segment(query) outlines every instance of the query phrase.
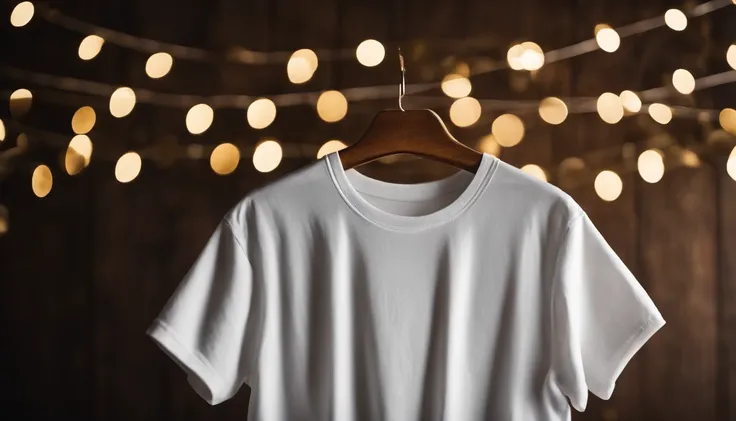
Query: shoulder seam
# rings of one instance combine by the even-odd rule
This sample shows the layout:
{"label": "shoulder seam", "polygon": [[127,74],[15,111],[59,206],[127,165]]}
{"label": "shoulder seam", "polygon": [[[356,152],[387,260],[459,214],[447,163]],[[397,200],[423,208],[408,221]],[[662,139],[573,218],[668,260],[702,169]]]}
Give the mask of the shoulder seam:
{"label": "shoulder seam", "polygon": [[240,225],[236,222],[232,221],[227,217],[222,219],[226,224],[228,228],[228,230],[230,234],[238,245],[238,246],[243,254],[247,258],[248,256],[246,250],[246,249],[241,241],[235,233],[234,229],[233,224]]}

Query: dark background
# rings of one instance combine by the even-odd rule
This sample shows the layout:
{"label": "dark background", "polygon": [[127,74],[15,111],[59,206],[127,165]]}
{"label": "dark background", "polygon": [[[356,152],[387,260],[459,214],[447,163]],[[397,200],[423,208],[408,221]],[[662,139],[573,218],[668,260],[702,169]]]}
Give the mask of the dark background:
{"label": "dark background", "polygon": [[[241,110],[216,110],[215,124],[202,136],[188,135],[183,123],[186,109],[139,104],[128,118],[112,119],[107,112],[107,98],[70,94],[61,101],[46,99],[44,90],[0,74],[4,98],[0,111],[9,128],[0,152],[12,147],[19,130],[11,128],[6,99],[10,91],[24,86],[34,92],[33,108],[20,123],[71,137],[70,119],[77,107],[92,104],[99,116],[91,137],[96,146],[91,165],[75,178],[64,174],[58,158],[64,149],[30,133],[31,147],[0,180],[0,202],[10,210],[10,230],[0,238],[0,400],[3,419],[148,420],[245,419],[249,399],[246,387],[232,400],[211,408],[190,389],[181,370],[143,334],[193,261],[225,211],[250,191],[312,161],[310,157],[287,156],[276,170],[265,175],[254,170],[247,152],[235,173],[218,177],[205,160],[144,161],[142,173],[132,183],[120,184],[114,178],[115,158],[127,150],[147,148],[168,137],[183,145],[196,141],[212,146],[225,140],[252,146],[265,135],[315,151],[326,140],[336,138],[349,143],[358,138],[375,112],[395,104],[386,100],[352,104],[345,120],[326,125],[308,105],[280,109],[275,123],[261,132],[248,128]],[[668,323],[635,357],[624,372],[610,402],[592,398],[586,413],[573,416],[579,420],[736,420],[736,182],[724,172],[728,148],[708,143],[718,123],[676,119],[666,126],[655,125],[646,114],[630,117],[616,125],[605,124],[594,114],[571,115],[560,127],[530,121],[522,144],[502,151],[501,158],[515,166],[533,162],[549,170],[552,179],[579,202],[650,294]],[[365,38],[377,38],[387,46],[387,59],[376,68],[364,68],[354,60],[322,61],[313,79],[305,85],[290,85],[283,65],[250,66],[218,60],[195,62],[175,59],[173,71],[161,80],[150,80],[143,71],[147,55],[106,43],[98,57],[86,63],[76,56],[81,35],[36,19],[23,28],[13,28],[3,16],[0,28],[2,63],[29,70],[165,92],[204,95],[235,93],[258,95],[397,83],[396,44],[407,54],[408,84],[439,80],[461,59],[473,64],[485,57],[503,61],[511,43],[533,39],[547,51],[591,38],[596,23],[622,25],[661,14],[670,7],[687,8],[696,2],[668,1],[515,0],[511,2],[414,0],[355,1],[216,0],[49,1],[49,5],[79,19],[152,39],[223,52],[236,45],[260,51],[292,51],[299,48],[353,48]],[[474,97],[536,101],[548,95],[595,97],[604,91],[639,90],[665,85],[673,70],[683,66],[699,76],[726,71],[725,50],[736,38],[736,5],[690,21],[683,33],[663,28],[625,39],[614,55],[599,51],[548,65],[534,74],[504,70],[472,79]],[[663,135],[700,153],[702,166],[670,168],[658,184],[643,183],[622,149],[624,145],[642,152],[652,138]],[[582,156],[592,171],[620,167],[625,189],[619,199],[610,203],[598,199],[587,171],[571,179],[555,176],[558,163],[571,156]],[[399,164],[371,163],[364,172],[387,180],[414,181],[439,177],[451,170],[439,164],[411,161]],[[735,105],[736,88],[726,85],[677,98],[677,104],[717,109]],[[45,199],[35,198],[30,187],[30,173],[39,162],[48,164],[55,176],[53,190]],[[471,146],[489,131],[494,110],[469,129],[450,127],[455,137]],[[3,1],[0,15],[8,16],[17,2]],[[448,100],[433,107],[447,121]],[[422,104],[409,96],[407,106]]]}

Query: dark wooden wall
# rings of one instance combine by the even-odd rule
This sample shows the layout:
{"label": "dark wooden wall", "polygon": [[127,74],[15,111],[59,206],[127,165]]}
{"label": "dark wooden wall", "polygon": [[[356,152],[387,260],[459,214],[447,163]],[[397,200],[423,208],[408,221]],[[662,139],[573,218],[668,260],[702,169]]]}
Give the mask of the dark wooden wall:
{"label": "dark wooden wall", "polygon": [[[304,159],[286,159],[274,174],[258,174],[245,158],[233,176],[215,176],[204,161],[181,161],[171,166],[146,162],[140,177],[128,185],[114,181],[113,162],[95,159],[80,177],[63,176],[53,160],[54,187],[47,199],[34,198],[29,187],[32,164],[55,154],[44,150],[0,183],[0,201],[11,209],[10,232],[0,239],[0,317],[2,332],[0,355],[1,414],[8,419],[143,420],[244,419],[249,395],[245,388],[232,400],[212,408],[191,391],[181,372],[143,333],[193,261],[224,212],[247,192],[309,162]],[[587,179],[563,187],[583,206],[609,242],[638,277],[669,322],[628,365],[610,402],[592,399],[587,412],[574,415],[576,420],[736,420],[736,182],[727,176],[722,153],[704,154],[702,167],[669,170],[662,181],[650,186],[633,173],[624,173],[624,194],[612,204],[599,200]],[[433,50],[433,40],[489,35],[483,53],[502,60],[510,42],[531,39],[550,49],[590,38],[594,24],[604,21],[616,26],[654,15],[681,3],[664,1],[595,2],[518,0],[510,3],[429,1],[195,1],[84,1],[55,4],[74,16],[148,37],[217,50],[236,44],[263,50],[354,46],[367,37],[416,45],[416,39],[427,39],[427,54],[410,59],[409,82],[440,78],[441,62],[453,49]],[[736,35],[729,27],[734,11],[690,23],[689,33],[680,35],[662,30],[625,41],[616,56],[597,53],[548,66],[532,79],[503,71],[479,78],[474,85],[474,95],[510,99],[536,99],[549,95],[595,96],[602,92],[660,86],[666,73],[683,66],[700,75],[721,71],[712,56]],[[146,57],[110,46],[95,62],[81,63],[76,57],[77,36],[40,23],[21,32],[2,29],[2,38],[14,40],[5,59],[14,66],[165,91],[207,95],[221,92],[267,94],[299,89],[286,84],[282,67],[252,68],[222,63],[175,63],[175,72],[160,81],[148,81],[141,69]],[[643,115],[611,127],[592,115],[581,115],[554,127],[532,122],[521,145],[504,151],[501,158],[517,166],[533,162],[552,169],[566,157],[609,151],[613,165],[627,165],[616,156],[625,141],[642,150],[648,137],[667,131],[680,142],[700,145],[708,135],[695,123],[674,123],[669,127],[655,127]],[[168,134],[184,144],[195,139],[184,131],[183,110],[158,109],[139,104],[129,119],[101,118],[91,135],[97,149],[114,154],[145,146]],[[375,111],[391,103],[377,102],[353,108],[343,122],[326,126],[307,107],[280,110],[278,121],[264,133],[286,141],[316,146],[330,138],[354,141]],[[384,64],[371,71],[354,63],[321,63],[315,79],[304,89],[315,90],[394,82],[396,70]],[[199,142],[241,139],[254,144],[261,135],[246,127],[241,110],[218,111],[215,124]],[[65,133],[75,108],[43,103],[42,95],[26,122]],[[371,163],[365,171],[385,179],[408,180],[438,176],[445,168],[414,163],[392,167]],[[698,107],[734,106],[735,91],[729,87],[697,95]],[[490,128],[485,123],[452,132],[470,145]],[[474,55],[471,46],[454,44],[458,55]],[[595,157],[590,168],[601,169],[609,163]],[[87,100],[105,110],[105,100]],[[14,88],[18,82],[3,80],[3,84]]]}

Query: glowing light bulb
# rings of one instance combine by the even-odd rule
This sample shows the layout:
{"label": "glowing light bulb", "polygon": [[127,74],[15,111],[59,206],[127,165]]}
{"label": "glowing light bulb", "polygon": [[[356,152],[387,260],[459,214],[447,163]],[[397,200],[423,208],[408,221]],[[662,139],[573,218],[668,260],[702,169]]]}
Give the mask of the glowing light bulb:
{"label": "glowing light bulb", "polygon": [[223,175],[229,174],[235,171],[240,161],[240,151],[236,146],[230,143],[224,143],[217,146],[213,151],[210,157],[210,163],[211,167],[216,174]]}
{"label": "glowing light bulb", "polygon": [[648,111],[653,120],[660,124],[666,124],[670,122],[673,116],[672,110],[669,106],[659,103],[653,103],[648,106]]}
{"label": "glowing light bulb", "polygon": [[464,97],[454,101],[449,110],[450,119],[457,127],[468,127],[476,123],[479,119],[481,115],[481,106],[478,100],[472,97]]}
{"label": "glowing light bulb", "polygon": [[734,147],[734,148],[731,152],[729,157],[727,161],[727,172],[732,179],[736,181],[736,147]]}
{"label": "glowing light bulb", "polygon": [[679,92],[683,94],[689,94],[693,92],[695,88],[695,79],[692,74],[688,71],[684,69],[677,69],[673,74],[672,81],[674,88]]}
{"label": "glowing light bulb", "polygon": [[668,9],[664,16],[665,22],[668,27],[676,31],[680,31],[684,30],[687,26],[688,21],[686,16],[681,10],[675,9]]}
{"label": "glowing light bulb", "polygon": [[360,43],[356,50],[356,56],[359,63],[367,67],[372,67],[376,66],[382,62],[385,56],[385,48],[378,40],[369,39]]}
{"label": "glowing light bulb", "polygon": [[140,173],[142,165],[142,161],[140,155],[135,152],[128,152],[120,157],[116,163],[115,172],[115,176],[118,181],[122,183],[127,183],[133,181]]}
{"label": "glowing light bulb", "polygon": [[519,58],[519,61],[523,69],[530,71],[538,70],[543,66],[545,59],[543,51],[539,45],[533,42],[524,42],[520,44],[522,52]]}
{"label": "glowing light bulb", "polygon": [[27,89],[18,89],[11,93],[9,100],[9,106],[11,114],[16,118],[21,117],[27,113],[30,109],[32,104],[32,93]]}
{"label": "glowing light bulb", "polygon": [[622,192],[623,187],[623,183],[620,177],[615,172],[608,170],[604,170],[597,175],[594,182],[595,191],[602,200],[610,202],[616,200]]}
{"label": "glowing light bulb", "polygon": [[443,80],[441,84],[441,89],[448,97],[455,98],[462,98],[468,96],[472,89],[471,81],[466,77],[456,74],[448,74]]}
{"label": "glowing light bulb", "polygon": [[267,140],[260,143],[256,148],[253,155],[253,164],[257,171],[265,173],[272,171],[280,164],[283,154],[282,148],[279,143],[273,140]]}
{"label": "glowing light bulb", "polygon": [[606,92],[599,96],[597,103],[597,110],[600,117],[603,121],[609,124],[616,124],[623,118],[624,112],[622,101],[619,96],[609,92]]}
{"label": "glowing light bulb", "polygon": [[633,113],[637,113],[641,110],[642,104],[641,100],[637,94],[629,90],[623,90],[619,96],[623,107],[626,111]]}
{"label": "glowing light bulb", "polygon": [[736,110],[731,108],[727,108],[722,110],[719,114],[719,122],[722,128],[727,132],[731,134],[736,135]]}
{"label": "glowing light bulb", "polygon": [[17,27],[21,27],[27,25],[31,20],[35,12],[35,8],[33,4],[29,1],[25,1],[20,3],[15,6],[11,13],[10,20],[12,26]]}
{"label": "glowing light bulb", "polygon": [[255,129],[262,129],[268,127],[275,119],[277,111],[274,102],[266,98],[256,99],[247,109],[247,120],[250,126]]}
{"label": "glowing light bulb", "polygon": [[638,170],[640,175],[643,180],[649,183],[655,183],[661,180],[665,171],[664,161],[660,151],[652,149],[640,153],[637,163]]}
{"label": "glowing light bulb", "polygon": [[330,122],[330,123],[339,121],[343,119],[347,113],[348,109],[348,102],[344,95],[341,92],[334,90],[324,92],[319,96],[316,107],[319,117],[326,122]]}
{"label": "glowing light bulb", "polygon": [[93,128],[96,122],[96,114],[93,108],[89,106],[83,106],[76,111],[73,115],[71,125],[74,133],[79,134],[85,134],[90,132]]}
{"label": "glowing light bulb", "polygon": [[101,49],[104,44],[104,39],[99,36],[95,35],[89,35],[83,39],[80,43],[78,50],[78,54],[79,58],[86,61],[94,58],[100,53]]}
{"label": "glowing light bulb", "polygon": [[65,170],[70,175],[76,175],[89,165],[93,149],[93,145],[89,137],[85,135],[76,135],[70,142],[67,148],[64,161]]}
{"label": "glowing light bulb", "polygon": [[511,69],[516,70],[523,70],[524,67],[521,61],[521,57],[524,51],[524,50],[520,44],[516,44],[509,48],[507,55],[507,60]]}
{"label": "glowing light bulb", "polygon": [[120,87],[113,92],[110,99],[109,107],[111,115],[117,118],[121,118],[130,114],[135,107],[136,99],[134,91],[128,87]]}
{"label": "glowing light bulb", "polygon": [[602,50],[610,53],[615,51],[619,48],[620,44],[620,36],[614,29],[607,25],[601,24],[596,27],[597,29],[595,34],[595,38],[597,43]]}
{"label": "glowing light bulb", "polygon": [[0,142],[4,141],[6,136],[6,131],[4,123],[0,118]]}
{"label": "glowing light bulb", "polygon": [[166,76],[170,71],[173,65],[173,57],[169,54],[165,52],[159,52],[150,56],[146,62],[145,71],[148,76],[153,79],[157,79]]}
{"label": "glowing light bulb", "polygon": [[736,44],[734,44],[729,47],[727,51],[726,57],[728,65],[735,70],[736,70]]}
{"label": "glowing light bulb", "polygon": [[314,73],[312,69],[312,65],[306,57],[292,55],[287,63],[287,75],[291,83],[299,84],[305,83],[311,79]]}
{"label": "glowing light bulb", "polygon": [[492,133],[499,145],[503,147],[512,147],[520,143],[523,138],[525,131],[524,124],[520,118],[513,114],[503,114],[495,119],[492,124]]}
{"label": "glowing light bulb", "polygon": [[213,122],[214,116],[214,111],[209,105],[201,103],[191,107],[186,116],[186,126],[188,131],[192,134],[200,134],[205,132],[210,127]]}
{"label": "glowing light bulb", "polygon": [[52,188],[53,182],[53,176],[48,166],[44,165],[38,165],[35,169],[32,175],[32,189],[35,195],[40,198],[46,197],[50,192]]}
{"label": "glowing light bulb", "polygon": [[539,107],[539,114],[542,119],[549,124],[558,125],[565,121],[568,115],[568,109],[565,103],[561,99],[554,97],[549,97],[541,100]]}

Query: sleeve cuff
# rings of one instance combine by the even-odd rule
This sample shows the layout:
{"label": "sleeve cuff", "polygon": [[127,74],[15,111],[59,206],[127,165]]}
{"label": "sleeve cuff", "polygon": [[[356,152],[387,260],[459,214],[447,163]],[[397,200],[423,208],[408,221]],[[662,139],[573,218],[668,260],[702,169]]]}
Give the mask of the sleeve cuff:
{"label": "sleeve cuff", "polygon": [[227,399],[220,377],[207,361],[197,352],[191,350],[182,344],[174,331],[161,320],[156,320],[145,333],[171,358],[186,372],[188,381],[194,390],[206,401],[211,405],[219,404]]}
{"label": "sleeve cuff", "polygon": [[637,330],[619,349],[612,357],[609,362],[605,371],[601,373],[601,377],[596,381],[590,380],[589,389],[597,396],[602,399],[607,400],[611,398],[618,378],[626,366],[633,357],[654,334],[666,323],[659,312],[654,312]]}

